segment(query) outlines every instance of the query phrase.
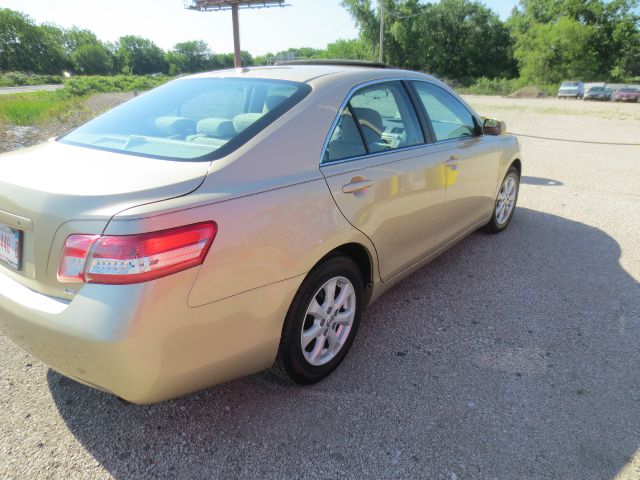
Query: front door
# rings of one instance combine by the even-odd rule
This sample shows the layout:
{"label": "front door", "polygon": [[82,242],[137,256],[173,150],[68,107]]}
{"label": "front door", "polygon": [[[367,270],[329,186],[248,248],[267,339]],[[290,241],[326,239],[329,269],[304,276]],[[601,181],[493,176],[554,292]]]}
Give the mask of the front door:
{"label": "front door", "polygon": [[440,229],[440,241],[444,242],[466,231],[472,226],[485,219],[488,221],[495,204],[501,149],[496,137],[482,135],[477,121],[464,104],[444,89],[430,82],[416,81],[412,83],[430,121],[441,157],[445,164],[446,198]]}

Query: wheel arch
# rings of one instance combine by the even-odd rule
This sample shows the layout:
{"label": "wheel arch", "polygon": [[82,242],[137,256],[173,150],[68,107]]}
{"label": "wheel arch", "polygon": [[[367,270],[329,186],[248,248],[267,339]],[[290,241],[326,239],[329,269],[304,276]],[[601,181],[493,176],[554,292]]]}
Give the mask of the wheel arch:
{"label": "wheel arch", "polygon": [[365,285],[365,306],[368,304],[372,294],[374,282],[374,259],[369,249],[360,243],[352,242],[338,246],[329,252],[317,262],[315,266],[321,263],[329,257],[337,255],[343,255],[352,259],[358,267],[362,275]]}
{"label": "wheel arch", "polygon": [[511,163],[509,167],[509,168],[514,167],[515,167],[518,172],[518,175],[521,176],[522,174],[522,166],[521,161],[519,158],[515,158]]}

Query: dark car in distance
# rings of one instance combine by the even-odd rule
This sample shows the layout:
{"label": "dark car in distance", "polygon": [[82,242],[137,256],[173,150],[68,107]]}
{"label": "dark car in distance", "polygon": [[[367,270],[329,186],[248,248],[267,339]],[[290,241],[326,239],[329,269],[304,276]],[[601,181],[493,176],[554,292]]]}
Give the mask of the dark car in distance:
{"label": "dark car in distance", "polygon": [[595,86],[588,89],[588,90],[584,95],[583,100],[599,100],[606,101],[611,100],[611,90],[603,86]]}

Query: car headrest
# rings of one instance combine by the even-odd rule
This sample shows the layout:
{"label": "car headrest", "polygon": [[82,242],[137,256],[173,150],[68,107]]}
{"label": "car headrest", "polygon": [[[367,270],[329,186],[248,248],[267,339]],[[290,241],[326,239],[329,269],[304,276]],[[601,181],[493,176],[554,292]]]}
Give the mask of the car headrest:
{"label": "car headrest", "polygon": [[154,123],[156,128],[165,135],[178,135],[182,134],[185,135],[194,133],[195,129],[195,121],[186,117],[172,116],[163,116],[155,119]]}
{"label": "car headrest", "polygon": [[237,115],[233,119],[233,125],[237,133],[240,133],[264,115],[261,113],[245,113]]}
{"label": "car headrest", "polygon": [[272,111],[275,108],[282,103],[287,100],[287,97],[282,95],[271,95],[266,98],[265,103],[268,111]]}
{"label": "car headrest", "polygon": [[208,136],[220,138],[231,138],[236,134],[236,130],[232,121],[227,119],[215,118],[204,118],[197,122],[197,132]]}
{"label": "car headrest", "polygon": [[375,110],[368,108],[364,108],[354,108],[355,113],[362,127],[365,127],[375,133],[376,135],[381,136],[384,130],[382,118],[380,114]]}
{"label": "car headrest", "polygon": [[341,132],[340,141],[344,143],[354,143],[361,144],[362,140],[356,124],[353,118],[350,114],[347,114],[342,117],[340,124]]}

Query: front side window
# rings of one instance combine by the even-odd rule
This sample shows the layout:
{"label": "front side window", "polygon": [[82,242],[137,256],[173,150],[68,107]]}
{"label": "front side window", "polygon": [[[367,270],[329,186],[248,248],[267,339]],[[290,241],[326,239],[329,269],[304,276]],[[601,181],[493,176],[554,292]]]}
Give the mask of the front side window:
{"label": "front side window", "polygon": [[277,118],[306,95],[310,88],[306,85],[287,81],[237,78],[194,78],[171,82],[132,100],[96,118],[61,138],[60,142],[86,147],[114,151],[120,153],[178,160],[208,160],[225,155],[242,144]]}
{"label": "front side window", "polygon": [[333,132],[326,149],[324,161],[334,161],[369,154],[376,153],[418,145],[424,143],[424,137],[414,110],[404,88],[400,82],[386,82],[365,87],[357,91],[351,98],[347,106],[343,111]]}
{"label": "front side window", "polygon": [[413,82],[419,98],[423,105],[430,119],[437,141],[439,141],[462,138],[476,135],[476,123],[473,116],[466,107],[453,96],[445,90],[435,85],[425,82]]}

